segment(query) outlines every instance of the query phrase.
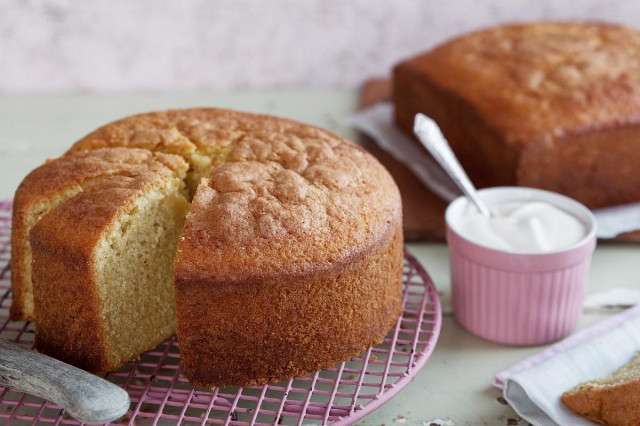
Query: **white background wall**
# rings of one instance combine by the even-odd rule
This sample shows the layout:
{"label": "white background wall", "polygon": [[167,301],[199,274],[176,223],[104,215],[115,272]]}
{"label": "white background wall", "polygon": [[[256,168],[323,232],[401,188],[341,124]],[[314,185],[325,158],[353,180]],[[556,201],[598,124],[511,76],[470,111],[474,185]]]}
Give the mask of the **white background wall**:
{"label": "white background wall", "polygon": [[396,61],[424,50],[453,35],[498,22],[549,19],[599,19],[625,23],[640,28],[640,2],[631,0],[172,0],[0,0],[0,93],[110,92],[287,88],[323,88],[356,87],[367,77],[386,74]]}

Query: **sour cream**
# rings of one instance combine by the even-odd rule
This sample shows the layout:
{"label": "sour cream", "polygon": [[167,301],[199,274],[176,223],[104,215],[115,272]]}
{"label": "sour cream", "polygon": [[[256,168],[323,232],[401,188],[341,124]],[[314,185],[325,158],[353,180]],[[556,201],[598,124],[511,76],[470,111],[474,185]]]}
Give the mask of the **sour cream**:
{"label": "sour cream", "polygon": [[584,223],[576,217],[549,203],[541,201],[514,201],[490,205],[492,216],[487,217],[477,212],[474,207],[469,206],[456,228],[461,235],[475,243],[491,248],[505,251],[527,253],[538,253],[562,250],[573,246],[587,236],[588,230]]}

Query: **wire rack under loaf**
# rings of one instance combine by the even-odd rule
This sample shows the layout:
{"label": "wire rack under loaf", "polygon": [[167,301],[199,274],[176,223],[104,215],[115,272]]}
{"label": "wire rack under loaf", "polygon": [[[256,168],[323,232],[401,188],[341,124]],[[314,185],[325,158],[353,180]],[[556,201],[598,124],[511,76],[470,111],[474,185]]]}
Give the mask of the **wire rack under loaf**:
{"label": "wire rack under loaf", "polygon": [[[182,373],[178,344],[175,338],[167,340],[151,351],[144,353],[139,360],[130,362],[119,370],[105,376],[108,380],[126,389],[132,400],[130,411],[117,424],[223,424],[227,425],[266,424],[351,424],[385,403],[402,389],[425,364],[436,344],[441,326],[441,307],[435,287],[423,268],[409,253],[405,253],[404,275],[403,314],[385,340],[350,360],[307,376],[261,387],[195,388],[191,387]],[[10,220],[11,201],[3,201],[0,206],[0,337],[32,348],[34,339],[34,325],[28,322],[9,322],[8,313],[11,302],[9,258]],[[79,424],[55,404],[0,386],[0,422],[15,424]]]}

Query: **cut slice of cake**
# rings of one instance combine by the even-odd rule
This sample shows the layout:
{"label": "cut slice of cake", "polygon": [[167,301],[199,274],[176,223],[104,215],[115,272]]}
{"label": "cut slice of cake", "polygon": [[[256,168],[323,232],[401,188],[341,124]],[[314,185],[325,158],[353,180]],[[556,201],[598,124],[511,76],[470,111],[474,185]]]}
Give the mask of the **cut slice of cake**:
{"label": "cut slice of cake", "polygon": [[11,271],[12,289],[11,320],[35,320],[34,315],[31,262],[32,258],[29,237],[30,230],[42,217],[62,203],[104,177],[120,175],[125,176],[135,176],[144,173],[148,168],[150,163],[161,161],[166,163],[168,168],[185,167],[179,156],[155,155],[148,150],[115,148],[112,149],[101,149],[69,155],[47,162],[27,175],[18,188],[14,197],[11,242]]}
{"label": "cut slice of cake", "polygon": [[[176,326],[172,263],[189,204],[183,194],[187,166],[181,157],[142,150],[114,150],[106,149],[83,154],[85,161],[77,161],[77,167],[84,167],[98,156],[109,156],[114,165],[111,171],[83,186],[82,190],[71,196],[43,215],[30,232],[37,349],[56,358],[96,373],[111,371],[155,346],[175,333]],[[55,168],[57,162],[69,161],[67,156],[46,165]]]}
{"label": "cut slice of cake", "polygon": [[640,351],[629,362],[613,373],[603,378],[583,383],[571,390],[564,393],[561,398],[563,403],[576,413],[597,423],[613,425],[630,426],[640,424]]}

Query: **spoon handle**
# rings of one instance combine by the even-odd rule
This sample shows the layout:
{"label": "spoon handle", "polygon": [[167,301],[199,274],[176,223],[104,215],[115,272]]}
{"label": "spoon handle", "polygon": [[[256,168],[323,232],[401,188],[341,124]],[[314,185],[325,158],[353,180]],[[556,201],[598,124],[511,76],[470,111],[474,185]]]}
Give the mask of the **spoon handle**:
{"label": "spoon handle", "polygon": [[415,115],[414,128],[414,132],[422,144],[431,153],[434,158],[443,168],[457,185],[483,215],[488,216],[492,216],[486,205],[478,198],[475,188],[464,170],[435,122],[424,114],[419,113]]}
{"label": "spoon handle", "polygon": [[129,396],[123,389],[101,378],[52,358],[24,348],[16,344],[0,339],[0,384],[50,401],[61,406],[73,417],[77,420],[88,423],[104,423],[117,420],[128,411],[130,404]]}

